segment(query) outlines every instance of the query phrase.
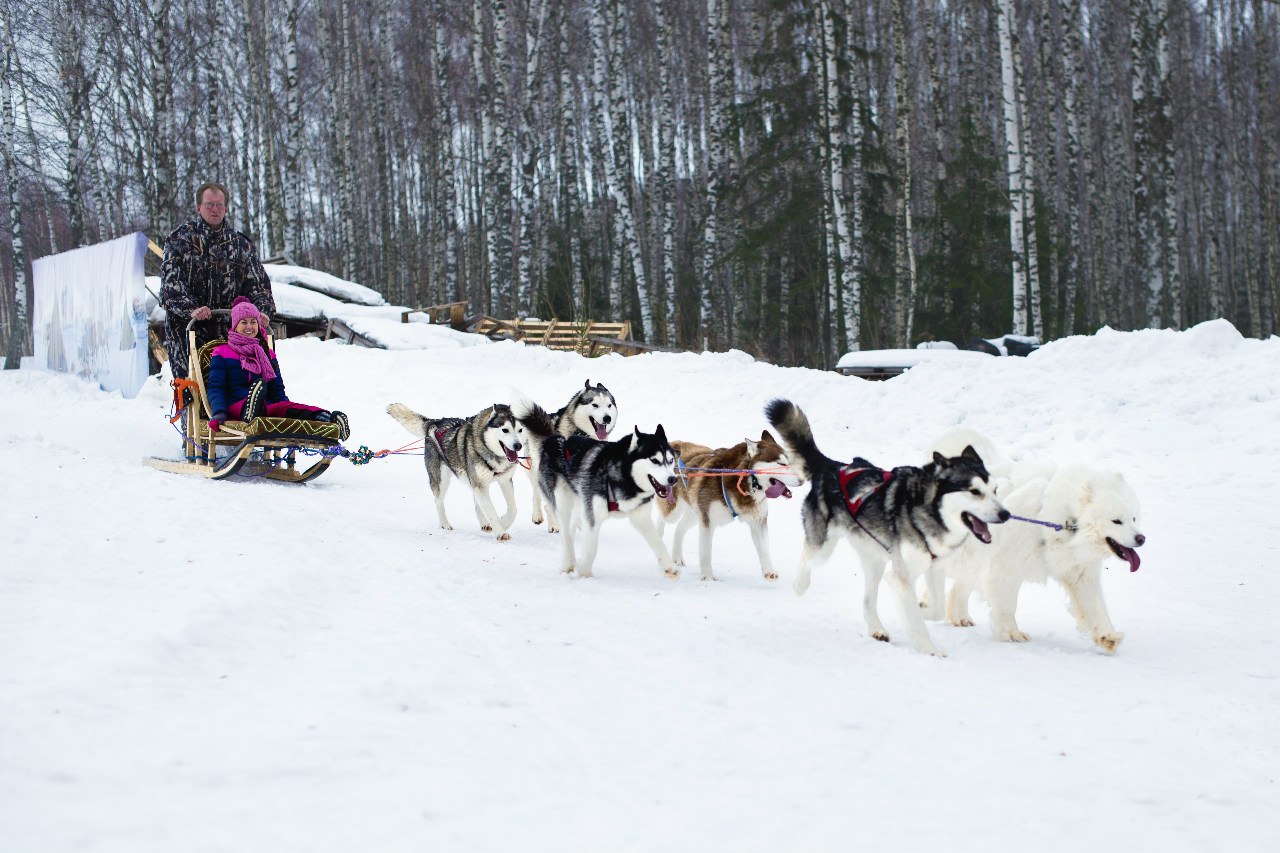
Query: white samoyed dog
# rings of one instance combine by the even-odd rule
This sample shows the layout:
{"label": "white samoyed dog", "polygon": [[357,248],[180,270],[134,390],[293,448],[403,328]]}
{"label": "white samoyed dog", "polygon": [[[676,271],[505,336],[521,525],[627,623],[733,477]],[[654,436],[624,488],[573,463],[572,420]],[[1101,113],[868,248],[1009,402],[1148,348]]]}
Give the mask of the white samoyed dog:
{"label": "white samoyed dog", "polygon": [[953,580],[946,602],[945,619],[955,626],[973,626],[967,605],[975,589],[991,607],[994,634],[999,641],[1026,642],[1030,637],[1018,627],[1015,616],[1019,589],[1024,582],[1055,580],[1067,593],[1069,611],[1075,616],[1078,628],[1106,653],[1114,652],[1125,635],[1112,625],[1103,594],[1101,576],[1104,562],[1113,556],[1125,562],[1131,571],[1137,571],[1141,561],[1136,549],[1144,545],[1138,498],[1121,474],[1078,465],[1057,467],[1050,464],[1013,463],[994,449],[989,440],[970,430],[954,430],[939,440],[938,451],[945,453],[955,439],[973,445],[981,456],[985,448],[994,460],[987,463],[993,475],[1006,478],[998,487],[999,497],[1014,518],[993,532],[991,545],[979,546],[969,543],[939,561],[922,605],[927,619],[942,619],[942,575]]}

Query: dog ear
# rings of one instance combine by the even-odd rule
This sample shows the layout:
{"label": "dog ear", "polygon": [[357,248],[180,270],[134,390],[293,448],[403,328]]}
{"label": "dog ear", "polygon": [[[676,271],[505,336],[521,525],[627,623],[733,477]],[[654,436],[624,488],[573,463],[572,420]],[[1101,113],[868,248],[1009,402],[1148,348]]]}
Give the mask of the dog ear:
{"label": "dog ear", "polygon": [[962,457],[969,459],[973,461],[982,462],[982,459],[971,443],[965,447],[961,454]]}
{"label": "dog ear", "polygon": [[933,463],[941,467],[946,467],[948,459],[939,452],[935,451],[933,453]]}
{"label": "dog ear", "polygon": [[663,426],[658,423],[654,434],[657,439],[663,444],[669,445]]}
{"label": "dog ear", "polygon": [[584,389],[587,390],[591,390],[591,384],[589,378],[585,381],[584,385]]}
{"label": "dog ear", "polygon": [[776,439],[772,435],[768,429],[763,429],[760,438],[760,442],[772,442],[776,443]]}
{"label": "dog ear", "polygon": [[628,450],[632,450],[637,447],[641,439],[641,434],[638,425],[634,427],[633,432],[629,437],[628,442]]}
{"label": "dog ear", "polygon": [[745,440],[748,455],[754,456],[758,452],[759,442],[746,438]]}

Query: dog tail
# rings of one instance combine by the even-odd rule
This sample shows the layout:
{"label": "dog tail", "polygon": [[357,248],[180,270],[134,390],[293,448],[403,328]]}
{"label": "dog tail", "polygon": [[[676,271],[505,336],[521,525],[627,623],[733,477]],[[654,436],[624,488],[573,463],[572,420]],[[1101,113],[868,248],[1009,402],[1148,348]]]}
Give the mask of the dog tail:
{"label": "dog tail", "polygon": [[545,410],[537,404],[524,397],[518,397],[512,404],[513,412],[518,420],[535,436],[542,439],[547,438],[555,434],[554,422]]}
{"label": "dog tail", "polygon": [[426,437],[426,418],[401,403],[392,403],[386,409],[387,413],[403,426],[408,432],[416,437],[421,438]]}
{"label": "dog tail", "polygon": [[778,430],[782,442],[789,454],[791,464],[802,469],[800,473],[804,480],[810,480],[816,472],[823,470],[832,463],[816,446],[807,417],[801,409],[789,400],[775,399],[768,403],[765,408],[766,419]]}

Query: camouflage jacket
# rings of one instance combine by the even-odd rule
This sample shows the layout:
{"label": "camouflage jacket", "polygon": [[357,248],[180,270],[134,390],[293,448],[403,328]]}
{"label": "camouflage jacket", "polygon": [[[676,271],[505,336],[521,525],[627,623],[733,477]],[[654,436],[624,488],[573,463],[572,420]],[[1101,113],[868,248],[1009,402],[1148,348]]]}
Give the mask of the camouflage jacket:
{"label": "camouflage jacket", "polygon": [[[263,312],[273,317],[276,312],[270,281],[251,241],[225,223],[216,238],[205,221],[198,216],[173,231],[165,240],[159,301],[166,312],[166,343],[175,376],[186,376],[187,346],[186,326],[196,308],[229,309],[237,296],[245,296]],[[225,336],[228,321],[223,317],[195,325],[197,345]]]}

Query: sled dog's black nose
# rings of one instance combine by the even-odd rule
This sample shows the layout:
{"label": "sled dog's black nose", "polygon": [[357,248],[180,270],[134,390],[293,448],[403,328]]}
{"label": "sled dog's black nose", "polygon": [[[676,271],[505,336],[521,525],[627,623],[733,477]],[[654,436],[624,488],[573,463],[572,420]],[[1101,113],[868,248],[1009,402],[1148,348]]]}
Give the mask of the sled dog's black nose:
{"label": "sled dog's black nose", "polygon": [[998,513],[999,522],[1006,522],[1010,518],[1010,514],[1007,510],[1003,509]]}
{"label": "sled dog's black nose", "polygon": [[1145,535],[1140,533],[1136,535],[1135,540],[1137,546],[1141,546],[1145,543],[1146,539]]}

